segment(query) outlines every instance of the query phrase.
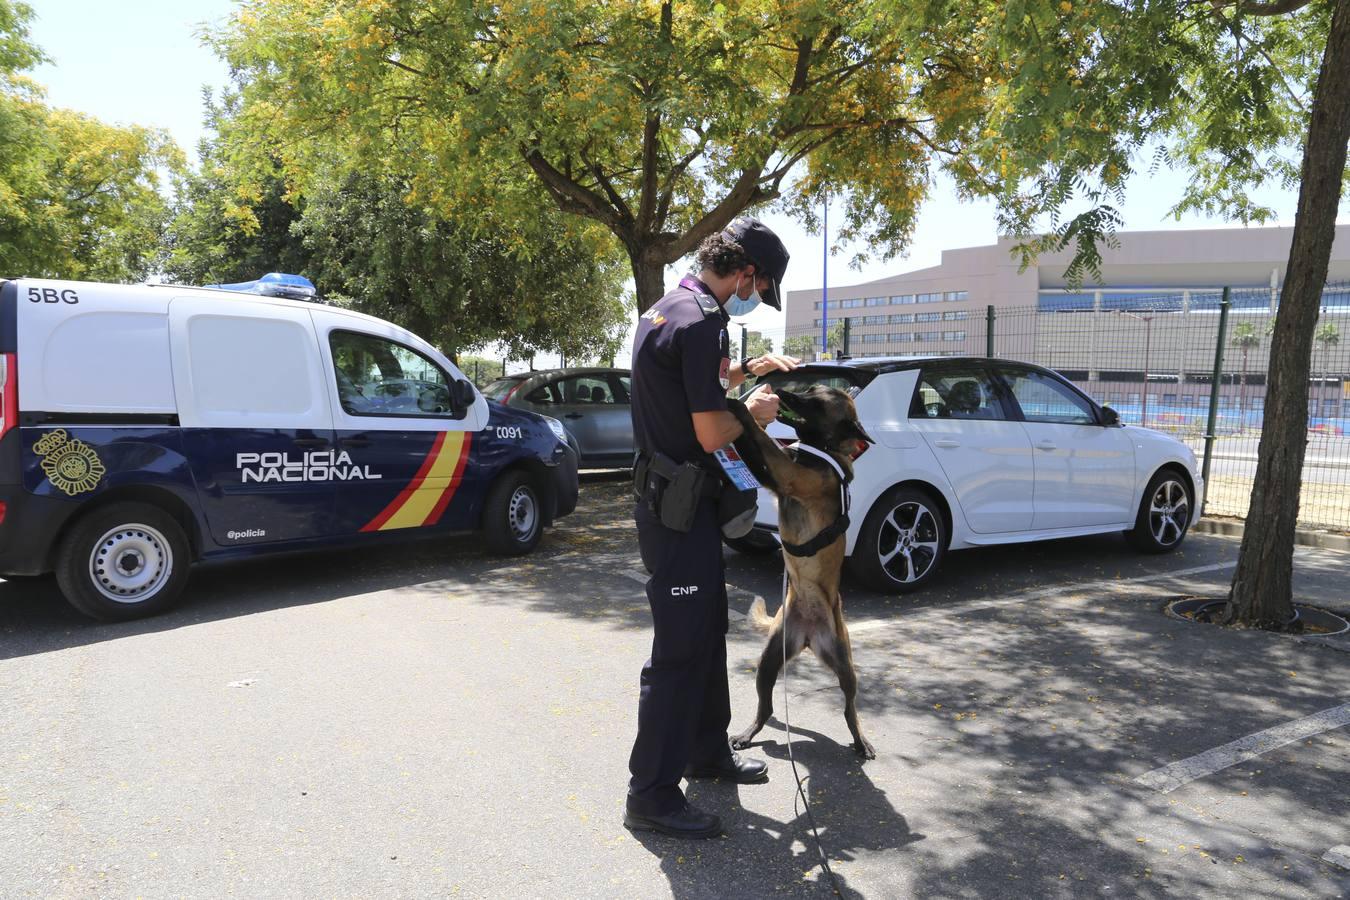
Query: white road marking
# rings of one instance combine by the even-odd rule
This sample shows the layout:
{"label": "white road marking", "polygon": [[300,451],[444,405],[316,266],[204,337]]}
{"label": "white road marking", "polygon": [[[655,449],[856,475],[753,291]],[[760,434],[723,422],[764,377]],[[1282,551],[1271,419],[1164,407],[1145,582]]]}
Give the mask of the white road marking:
{"label": "white road marking", "polygon": [[1116,589],[1123,585],[1140,584],[1228,569],[1237,566],[1235,561],[1219,563],[1129,578],[1091,581],[1027,590],[991,600],[976,600],[941,604],[926,608],[912,615],[891,619],[873,619],[850,622],[848,627],[851,634],[910,624],[919,616],[946,616],[953,612],[968,613],[1039,599],[1049,599],[1068,594],[1080,593],[1094,589],[1109,590]]}
{"label": "white road marking", "polygon": [[1323,861],[1327,862],[1345,869],[1350,870],[1350,846],[1344,845],[1339,845],[1328,850],[1322,857]]}
{"label": "white road marking", "polygon": [[1259,756],[1278,748],[1320,733],[1350,724],[1350,703],[1346,703],[1309,716],[1249,735],[1219,747],[1146,773],[1134,779],[1135,783],[1157,790],[1162,793],[1168,793],[1190,782]]}

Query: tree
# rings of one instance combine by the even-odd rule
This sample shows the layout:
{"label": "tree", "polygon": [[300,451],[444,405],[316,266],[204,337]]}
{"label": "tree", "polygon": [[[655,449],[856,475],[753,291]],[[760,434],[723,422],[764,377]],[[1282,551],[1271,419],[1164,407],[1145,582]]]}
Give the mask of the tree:
{"label": "tree", "polygon": [[814,357],[816,346],[814,337],[810,335],[796,335],[785,338],[783,350],[784,354],[804,360],[810,360]]}
{"label": "tree", "polygon": [[1239,424],[1240,429],[1245,428],[1245,403],[1247,383],[1248,360],[1250,351],[1259,345],[1260,339],[1256,334],[1255,326],[1249,322],[1238,323],[1234,330],[1232,340],[1233,345],[1241,350],[1242,356],[1242,364],[1240,386],[1238,398]]}
{"label": "tree", "polygon": [[1317,329],[1314,335],[1314,340],[1321,345],[1322,363],[1321,369],[1322,373],[1318,386],[1318,397],[1315,415],[1320,417],[1324,415],[1324,395],[1326,383],[1328,379],[1328,355],[1330,350],[1339,344],[1339,332],[1334,323],[1328,322]]}
{"label": "tree", "polygon": [[842,319],[829,326],[827,334],[827,350],[837,355],[846,354],[851,350],[849,346],[851,336],[849,327]]}
{"label": "tree", "polygon": [[[1337,0],[1319,5],[1331,14],[1320,67],[1312,93],[1302,160],[1299,197],[1288,263],[1272,343],[1267,381],[1267,398],[1248,520],[1260,526],[1245,529],[1229,596],[1230,616],[1243,624],[1282,629],[1292,615],[1292,560],[1308,422],[1308,384],[1312,342],[1327,271],[1350,142],[1350,0]],[[1246,4],[1273,10],[1307,3]]]}
{"label": "tree", "polygon": [[757,357],[774,353],[774,344],[772,338],[757,332],[749,331],[746,338],[746,346],[741,354],[742,357]]}
{"label": "tree", "polygon": [[182,167],[182,154],[163,131],[133,126],[110,126],[86,115],[45,105],[41,88],[23,73],[45,58],[29,41],[27,24],[32,14],[28,5],[0,0],[0,272],[17,275],[121,281],[141,280],[153,270],[169,207],[159,192],[163,176]]}
{"label": "tree", "polygon": [[578,237],[556,211],[538,203],[535,216],[545,225],[535,245],[527,249],[487,210],[472,210],[448,219],[410,198],[410,179],[397,175],[394,161],[384,161],[381,168],[343,174],[340,166],[309,174],[306,194],[287,185],[276,151],[251,160],[244,179],[230,149],[248,123],[238,93],[227,93],[218,101],[205,97],[210,136],[201,143],[199,170],[180,179],[176,211],[169,233],[167,274],[171,280],[196,284],[249,280],[269,271],[297,272],[311,278],[326,296],[341,298],[356,309],[397,322],[451,353],[495,343],[519,358],[539,351],[612,356],[628,316],[620,297],[621,267]]}

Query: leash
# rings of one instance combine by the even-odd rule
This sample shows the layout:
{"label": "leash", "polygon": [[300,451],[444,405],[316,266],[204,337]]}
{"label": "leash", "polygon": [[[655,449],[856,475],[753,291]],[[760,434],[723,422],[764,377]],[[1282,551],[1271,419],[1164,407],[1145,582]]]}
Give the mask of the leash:
{"label": "leash", "polygon": [[786,622],[786,605],[788,582],[788,571],[784,560],[781,604],[783,609],[784,626],[782,632],[783,661],[782,670],[784,723],[788,753],[796,785],[797,795],[794,799],[794,816],[798,815],[798,798],[805,809],[823,869],[830,878],[836,896],[843,896],[838,880],[832,870],[818,833],[818,828],[813,815],[804,783],[810,778],[803,779],[798,771],[793,753],[789,707],[788,668]]}

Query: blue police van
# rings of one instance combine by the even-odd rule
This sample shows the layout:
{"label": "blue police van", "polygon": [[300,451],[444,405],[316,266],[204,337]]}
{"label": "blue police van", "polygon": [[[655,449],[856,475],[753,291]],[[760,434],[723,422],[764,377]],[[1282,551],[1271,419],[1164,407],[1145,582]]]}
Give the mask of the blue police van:
{"label": "blue police van", "polygon": [[525,554],[535,547],[545,526],[574,510],[578,497],[577,461],[559,421],[487,400],[449,359],[415,335],[384,320],[309,300],[314,290],[303,278],[269,275],[257,282],[202,288],[22,279],[0,281],[0,577],[53,573],[72,606],[100,620],[124,620],[160,612],[180,599],[192,561],[246,556],[435,531],[480,531],[491,550],[503,554]]}

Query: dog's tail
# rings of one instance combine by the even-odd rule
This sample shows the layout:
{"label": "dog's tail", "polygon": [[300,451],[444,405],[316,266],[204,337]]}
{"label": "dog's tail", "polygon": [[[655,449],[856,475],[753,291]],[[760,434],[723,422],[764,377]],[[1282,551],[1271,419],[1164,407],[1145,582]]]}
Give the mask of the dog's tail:
{"label": "dog's tail", "polygon": [[781,607],[773,617],[767,614],[764,597],[756,596],[753,601],[747,617],[753,626],[767,634],[771,632],[774,623],[782,613]]}

